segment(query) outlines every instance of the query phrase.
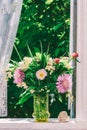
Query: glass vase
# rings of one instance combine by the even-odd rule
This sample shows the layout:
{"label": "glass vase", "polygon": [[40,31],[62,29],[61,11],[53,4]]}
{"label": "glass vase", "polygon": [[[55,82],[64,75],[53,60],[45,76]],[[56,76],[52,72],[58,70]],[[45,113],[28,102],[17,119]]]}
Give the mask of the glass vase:
{"label": "glass vase", "polygon": [[48,94],[47,94],[43,96],[40,95],[40,94],[36,94],[33,96],[34,102],[34,109],[33,116],[35,121],[38,122],[48,122],[50,114],[48,110],[49,107],[48,106],[49,103],[48,98]]}

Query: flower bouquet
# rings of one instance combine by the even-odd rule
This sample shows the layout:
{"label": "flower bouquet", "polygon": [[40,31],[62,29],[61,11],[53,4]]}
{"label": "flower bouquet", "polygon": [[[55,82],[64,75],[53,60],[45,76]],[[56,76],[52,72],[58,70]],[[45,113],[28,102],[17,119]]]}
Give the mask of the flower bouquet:
{"label": "flower bouquet", "polygon": [[34,98],[34,110],[33,117],[34,117],[36,121],[48,121],[50,115],[48,109],[48,95],[52,93],[56,94],[57,93],[58,95],[59,101],[61,96],[62,97],[63,93],[68,99],[68,95],[72,95],[70,94],[70,90],[72,86],[72,79],[71,75],[73,71],[73,67],[71,65],[71,61],[76,59],[78,56],[78,54],[77,53],[73,53],[72,55],[68,57],[52,58],[50,55],[50,54],[40,52],[36,52],[34,56],[32,54],[30,50],[30,57],[24,57],[20,62],[12,61],[12,62],[6,72],[6,78],[9,79],[13,79],[13,83],[17,85],[16,86],[23,89],[21,94],[17,103],[17,105],[25,103],[32,95]]}

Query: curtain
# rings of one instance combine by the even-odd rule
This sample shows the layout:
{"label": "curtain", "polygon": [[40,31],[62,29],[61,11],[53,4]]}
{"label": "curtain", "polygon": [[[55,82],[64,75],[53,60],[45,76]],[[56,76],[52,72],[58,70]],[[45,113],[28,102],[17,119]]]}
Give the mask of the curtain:
{"label": "curtain", "polygon": [[6,67],[9,62],[11,55],[12,51],[15,38],[16,34],[19,21],[21,9],[22,7],[22,2],[24,1],[20,0],[0,0],[0,117],[8,116],[7,115],[7,84],[5,78],[5,74],[4,72]]}

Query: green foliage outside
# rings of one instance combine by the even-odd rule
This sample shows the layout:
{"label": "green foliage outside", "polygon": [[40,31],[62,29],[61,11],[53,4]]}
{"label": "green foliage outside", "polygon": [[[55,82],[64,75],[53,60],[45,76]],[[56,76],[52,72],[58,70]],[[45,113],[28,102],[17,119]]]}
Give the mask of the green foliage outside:
{"label": "green foliage outside", "polygon": [[[15,42],[15,44],[22,59],[25,56],[29,56],[29,53],[27,47],[27,43],[31,49],[33,53],[38,52],[40,49],[40,45],[42,42],[43,46],[43,50],[44,52],[49,51],[52,57],[67,56],[69,51],[69,38],[70,18],[70,0],[24,0],[23,6],[22,8],[22,12],[21,16],[18,30],[17,35]],[[33,100],[31,97],[24,105],[16,106],[17,101],[18,101],[21,90],[18,88],[10,81],[8,85],[8,117],[32,117],[33,109]],[[51,117],[57,117],[59,112],[62,110],[66,110],[69,112],[67,108],[67,102],[62,102],[57,100],[57,95],[56,97],[56,101],[52,104],[49,103],[50,109]],[[11,59],[19,61],[20,59],[18,56],[16,51],[14,47]]]}

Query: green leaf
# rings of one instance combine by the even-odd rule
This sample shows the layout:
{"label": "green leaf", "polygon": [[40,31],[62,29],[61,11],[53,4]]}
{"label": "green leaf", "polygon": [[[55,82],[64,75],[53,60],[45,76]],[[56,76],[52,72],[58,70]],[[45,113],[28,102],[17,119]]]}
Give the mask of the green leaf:
{"label": "green leaf", "polygon": [[27,93],[27,94],[21,97],[16,105],[18,105],[22,104],[28,100],[32,95],[29,93]]}
{"label": "green leaf", "polygon": [[63,47],[65,43],[65,41],[60,42],[58,43],[58,47]]}
{"label": "green leaf", "polygon": [[[10,64],[13,67],[14,65],[18,65],[18,62],[11,59],[10,60],[13,64]],[[13,65],[13,64],[15,64]]]}
{"label": "green leaf", "polygon": [[29,94],[29,89],[27,89],[19,96],[21,97],[25,96],[28,92]]}
{"label": "green leaf", "polygon": [[62,98],[63,97],[59,96],[59,100],[62,104]]}
{"label": "green leaf", "polygon": [[40,51],[37,47],[34,47],[35,53],[37,52],[41,52]]}
{"label": "green leaf", "polygon": [[77,59],[75,59],[76,61],[80,63],[81,62]]}
{"label": "green leaf", "polygon": [[55,56],[57,57],[60,51],[60,49],[58,47],[55,51]]}
{"label": "green leaf", "polygon": [[64,23],[58,23],[57,25],[53,27],[54,32],[55,31],[59,29],[63,24]]}
{"label": "green leaf", "polygon": [[37,52],[36,55],[38,59],[41,59],[41,53]]}

